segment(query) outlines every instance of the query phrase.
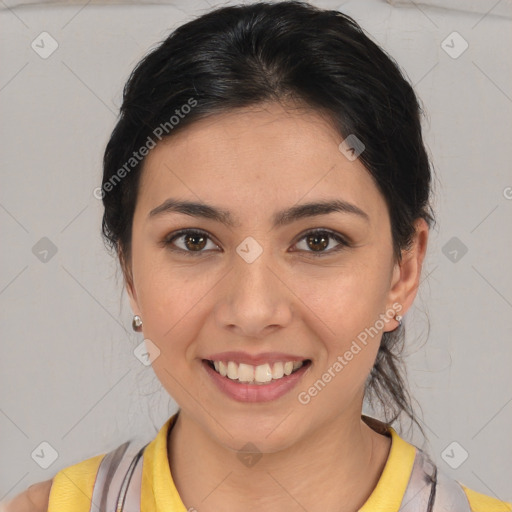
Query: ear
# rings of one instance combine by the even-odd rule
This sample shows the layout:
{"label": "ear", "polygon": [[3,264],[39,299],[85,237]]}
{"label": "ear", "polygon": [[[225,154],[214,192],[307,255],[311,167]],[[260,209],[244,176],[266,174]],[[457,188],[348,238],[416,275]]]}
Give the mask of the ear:
{"label": "ear", "polygon": [[126,257],[121,247],[119,247],[117,252],[123,276],[125,286],[129,299],[132,311],[136,315],[140,315],[140,309],[138,305],[138,301],[136,292],[133,280],[133,277],[130,263]]}
{"label": "ear", "polygon": [[[388,296],[389,305],[399,304],[403,307],[398,312],[403,316],[412,304],[416,296],[419,286],[423,261],[426,253],[429,231],[428,223],[422,218],[418,218],[414,223],[415,227],[415,232],[410,248],[402,251],[402,260],[396,263],[393,269],[392,276],[391,287]],[[389,329],[384,329],[385,332],[392,330],[397,326],[391,325]]]}

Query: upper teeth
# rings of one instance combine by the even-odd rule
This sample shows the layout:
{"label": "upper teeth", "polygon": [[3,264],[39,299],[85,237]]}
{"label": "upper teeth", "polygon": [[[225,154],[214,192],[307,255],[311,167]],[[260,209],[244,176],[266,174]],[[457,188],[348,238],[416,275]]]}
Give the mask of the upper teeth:
{"label": "upper teeth", "polygon": [[303,365],[303,361],[297,362],[290,361],[286,362],[277,362],[272,365],[268,363],[256,366],[242,363],[239,364],[232,361],[225,362],[221,361],[213,361],[215,369],[220,374],[233,380],[238,380],[241,382],[249,382],[264,383],[269,382],[273,379],[279,379],[286,375],[290,375],[295,370],[299,368]]}

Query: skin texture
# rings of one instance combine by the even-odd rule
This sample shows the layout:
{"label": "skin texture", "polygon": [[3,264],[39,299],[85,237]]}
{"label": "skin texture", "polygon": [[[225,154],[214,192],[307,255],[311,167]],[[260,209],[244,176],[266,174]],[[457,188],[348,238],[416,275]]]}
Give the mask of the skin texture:
{"label": "skin texture", "polygon": [[30,486],[24,491],[8,502],[4,503],[0,503],[0,512],[46,512],[48,507],[49,497],[52,483],[52,479],[46,481],[37,483]]}
{"label": "skin texture", "polygon": [[[133,314],[142,316],[144,337],[156,345],[161,353],[152,363],[157,377],[182,410],[170,437],[169,460],[174,481],[186,507],[194,507],[200,512],[245,510],[290,511],[356,511],[374,490],[389,453],[390,439],[371,430],[361,419],[364,385],[377,355],[382,332],[395,329],[399,323],[392,318],[307,406],[298,402],[297,393],[308,389],[348,349],[359,333],[370,327],[395,303],[401,305],[401,316],[410,308],[417,291],[428,238],[428,225],[420,218],[416,223],[416,238],[400,265],[393,260],[390,222],[385,200],[360,160],[351,161],[337,148],[342,139],[320,114],[310,110],[288,110],[275,103],[220,115],[196,123],[158,144],[145,159],[132,230],[132,252],[130,262],[121,258]],[[200,360],[225,349],[255,354],[275,350],[311,359],[312,364],[295,389],[276,400],[264,403],[239,403],[226,396],[215,387]],[[337,212],[298,220],[290,225],[273,228],[270,222],[275,211],[306,202],[339,198],[354,204],[368,214],[369,222],[355,215]],[[170,197],[203,202],[231,211],[239,225],[229,228],[216,221],[174,213],[148,219],[149,212]],[[159,244],[170,234],[185,228],[198,228],[211,236],[201,250],[184,237],[174,240],[174,247],[190,252],[202,250],[201,256],[189,256]],[[319,249],[303,234],[317,228],[332,230],[352,243],[338,252],[331,252],[339,243],[330,237],[328,248]],[[247,236],[255,239],[264,251],[254,262],[248,264],[235,250]],[[239,461],[239,450],[250,441],[264,455],[250,468]],[[332,253],[316,258],[315,250]]]}

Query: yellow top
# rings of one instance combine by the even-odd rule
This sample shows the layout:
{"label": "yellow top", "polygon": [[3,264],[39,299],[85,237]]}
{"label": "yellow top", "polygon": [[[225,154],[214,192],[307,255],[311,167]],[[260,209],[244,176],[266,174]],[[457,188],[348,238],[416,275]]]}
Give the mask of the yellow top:
{"label": "yellow top", "polygon": [[[173,481],[167,457],[167,437],[168,431],[176,417],[176,413],[166,421],[156,436],[146,447],[143,460],[141,496],[141,511],[146,512],[187,512]],[[392,439],[389,456],[377,485],[359,512],[373,512],[377,511],[398,512],[404,494],[409,480],[415,458],[416,448],[401,438],[391,426],[387,427]],[[92,492],[97,471],[104,454],[83,461],[59,471],[54,478],[50,494],[48,512],[61,512],[65,511],[82,512],[90,512]],[[473,512],[512,512],[512,504],[479,493],[467,488],[461,484]]]}

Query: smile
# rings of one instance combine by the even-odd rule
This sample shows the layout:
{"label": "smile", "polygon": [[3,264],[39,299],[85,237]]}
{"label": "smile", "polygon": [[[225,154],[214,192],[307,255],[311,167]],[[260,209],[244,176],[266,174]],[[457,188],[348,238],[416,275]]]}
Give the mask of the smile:
{"label": "smile", "polygon": [[265,402],[277,399],[292,390],[311,366],[312,362],[308,359],[301,361],[286,361],[260,364],[256,366],[232,361],[217,361],[202,359],[203,366],[221,392],[234,400],[244,402]]}

